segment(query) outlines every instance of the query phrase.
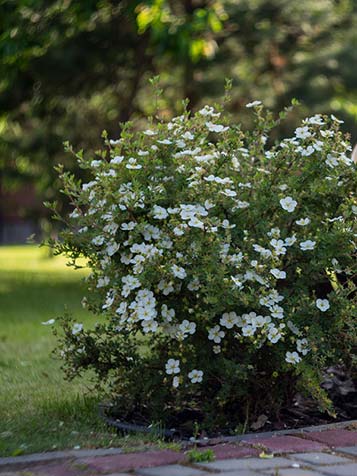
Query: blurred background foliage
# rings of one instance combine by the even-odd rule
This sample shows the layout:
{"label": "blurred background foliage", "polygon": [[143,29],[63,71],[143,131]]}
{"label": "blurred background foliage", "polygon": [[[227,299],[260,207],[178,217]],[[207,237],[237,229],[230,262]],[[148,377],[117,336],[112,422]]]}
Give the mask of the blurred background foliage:
{"label": "blurred background foliage", "polygon": [[[118,138],[121,122],[154,113],[154,101],[148,78],[160,74],[160,87],[165,91],[159,101],[160,115],[169,117],[180,112],[183,98],[189,98],[189,107],[194,110],[208,101],[213,101],[223,96],[225,77],[233,80],[231,111],[242,123],[247,121],[244,103],[258,98],[275,111],[279,111],[295,97],[303,103],[284,127],[293,127],[300,117],[317,112],[326,113],[331,112],[345,120],[345,130],[352,133],[353,141],[357,139],[357,0],[79,0],[0,0],[0,179],[2,196],[23,184],[33,184],[40,202],[58,197],[59,184],[53,166],[60,162],[73,169],[77,166],[74,159],[64,153],[63,143],[66,139],[77,149],[95,150],[100,146],[102,129],[107,129],[111,138]],[[38,219],[46,213],[41,207],[28,205],[23,212]]]}

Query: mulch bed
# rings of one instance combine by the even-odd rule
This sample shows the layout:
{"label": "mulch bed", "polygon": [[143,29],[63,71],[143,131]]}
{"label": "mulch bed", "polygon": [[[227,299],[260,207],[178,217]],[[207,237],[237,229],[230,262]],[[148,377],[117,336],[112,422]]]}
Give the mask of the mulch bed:
{"label": "mulch bed", "polygon": [[343,368],[337,366],[326,369],[322,386],[328,393],[333,403],[336,414],[336,418],[326,413],[322,413],[318,408],[315,401],[311,399],[303,397],[301,394],[297,394],[292,407],[283,409],[277,421],[267,422],[264,427],[260,427],[259,431],[263,430],[277,430],[299,428],[309,426],[321,425],[338,422],[353,420],[357,418],[357,381],[347,374]]}
{"label": "mulch bed", "polygon": [[[248,428],[249,432],[259,432],[297,429],[309,426],[313,426],[346,421],[357,419],[357,381],[347,374],[343,368],[336,366],[327,369],[322,386],[328,393],[333,402],[336,414],[336,418],[320,411],[315,401],[300,394],[296,395],[292,405],[282,409],[277,417],[273,419],[263,414]],[[146,433],[155,433],[165,438],[179,440],[192,438],[193,431],[191,422],[200,420],[200,414],[196,411],[186,410],[174,418],[166,428],[160,428],[152,426],[140,414],[134,415],[130,422],[123,422],[111,406],[102,405],[101,410],[101,415],[109,425],[116,427],[119,433],[141,432]],[[233,432],[224,429],[211,435],[204,433],[198,435],[199,438],[206,437],[212,438],[232,435]]]}

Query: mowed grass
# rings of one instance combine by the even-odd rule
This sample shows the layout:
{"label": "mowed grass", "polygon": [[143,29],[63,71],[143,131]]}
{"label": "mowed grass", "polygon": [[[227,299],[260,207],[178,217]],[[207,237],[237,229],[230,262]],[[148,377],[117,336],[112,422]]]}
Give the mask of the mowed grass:
{"label": "mowed grass", "polygon": [[78,321],[89,325],[95,318],[84,311],[81,305],[81,300],[84,293],[81,283],[86,271],[80,270],[76,271],[67,267],[65,258],[60,257],[50,258],[48,250],[30,245],[27,246],[0,247],[0,455],[4,456],[77,447],[100,447],[139,444],[140,438],[123,439],[101,422],[97,414],[98,397],[94,396],[88,389],[88,383],[85,379],[69,382],[65,382],[59,363],[50,355],[56,343],[50,327],[40,324],[62,314],[66,306]]}

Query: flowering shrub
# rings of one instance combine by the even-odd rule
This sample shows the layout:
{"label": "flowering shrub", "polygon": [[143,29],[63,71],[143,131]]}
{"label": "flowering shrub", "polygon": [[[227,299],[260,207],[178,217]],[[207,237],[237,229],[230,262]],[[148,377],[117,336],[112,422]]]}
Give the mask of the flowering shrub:
{"label": "flowering shrub", "polygon": [[286,404],[298,388],[310,393],[326,409],[330,404],[319,386],[320,370],[330,362],[352,363],[352,346],[356,343],[354,285],[356,195],[356,167],[350,158],[352,148],[339,130],[340,121],[334,117],[316,115],[305,120],[292,136],[276,144],[271,143],[271,132],[280,122],[265,110],[259,101],[247,105],[256,119],[253,131],[244,131],[241,126],[232,122],[221,107],[205,107],[193,115],[186,113],[167,122],[150,123],[145,131],[136,131],[131,123],[126,124],[119,140],[109,140],[104,133],[105,147],[95,159],[76,153],[80,165],[92,177],[88,183],[81,183],[66,172],[61,172],[65,193],[71,200],[73,211],[64,221],[65,228],[55,246],[57,252],[69,255],[74,266],[78,257],[86,256],[91,273],[87,281],[88,294],[83,304],[98,317],[96,324],[88,329],[67,317],[63,318],[59,349],[69,378],[89,369],[94,370],[99,385],[110,390],[112,397],[117,399],[123,417],[168,423],[186,411],[209,429],[233,427],[250,421],[262,412],[273,413]]}

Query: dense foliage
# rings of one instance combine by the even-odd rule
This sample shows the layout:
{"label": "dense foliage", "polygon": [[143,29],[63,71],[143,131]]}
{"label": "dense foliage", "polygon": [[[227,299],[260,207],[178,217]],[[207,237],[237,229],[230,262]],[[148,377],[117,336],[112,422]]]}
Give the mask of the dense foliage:
{"label": "dense foliage", "polygon": [[68,253],[74,266],[78,257],[85,256],[92,272],[87,281],[88,293],[83,303],[98,317],[94,329],[87,328],[67,317],[63,318],[59,350],[69,378],[91,369],[95,372],[98,384],[109,391],[112,399],[118,399],[123,417],[168,422],[183,411],[199,412],[195,416],[205,428],[215,429],[238,426],[263,412],[272,414],[288,403],[299,387],[312,396],[326,409],[330,409],[328,399],[319,387],[320,372],[328,363],[341,361],[351,366],[356,338],[354,287],[356,247],[356,166],[351,159],[351,147],[339,129],[341,121],[334,117],[315,115],[304,120],[291,137],[274,143],[271,139],[285,112],[276,121],[258,100],[246,105],[254,121],[254,128],[245,130],[220,107],[205,106],[194,114],[186,112],[168,122],[150,120],[148,129],[138,132],[131,122],[125,125],[119,139],[110,139],[104,134],[106,147],[94,156],[77,153],[79,166],[90,174],[91,181],[83,183],[66,171],[61,174],[65,192],[74,208],[69,217],[63,217],[66,227],[55,247],[57,252]]}

